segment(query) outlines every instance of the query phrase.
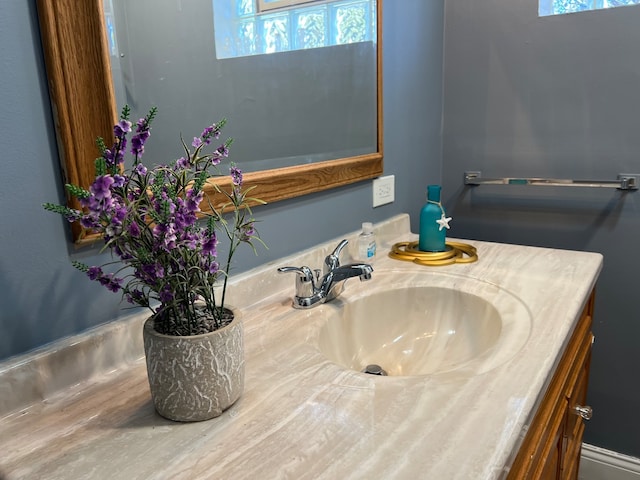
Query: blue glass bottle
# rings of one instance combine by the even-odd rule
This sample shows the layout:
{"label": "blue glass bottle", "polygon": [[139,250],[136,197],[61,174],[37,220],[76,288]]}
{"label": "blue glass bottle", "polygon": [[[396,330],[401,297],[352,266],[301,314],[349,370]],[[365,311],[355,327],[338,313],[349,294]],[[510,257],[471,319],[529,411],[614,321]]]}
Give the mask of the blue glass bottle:
{"label": "blue glass bottle", "polygon": [[437,185],[429,185],[427,188],[427,202],[422,208],[420,214],[420,224],[418,248],[420,251],[431,252],[441,252],[446,250],[446,230],[440,226],[437,222],[443,216],[444,212],[440,204],[441,186]]}

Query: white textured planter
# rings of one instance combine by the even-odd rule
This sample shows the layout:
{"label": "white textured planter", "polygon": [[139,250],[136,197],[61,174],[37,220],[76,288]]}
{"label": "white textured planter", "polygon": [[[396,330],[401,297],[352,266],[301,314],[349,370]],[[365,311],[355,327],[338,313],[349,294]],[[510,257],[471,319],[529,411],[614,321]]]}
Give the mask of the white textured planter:
{"label": "white textured planter", "polygon": [[177,421],[202,421],[218,416],[239,398],[244,388],[244,355],[242,322],[236,310],[234,320],[229,325],[210,333],[186,337],[164,335],[155,331],[152,317],[144,323],[143,336],[149,382],[154,405],[158,413],[166,418]]}

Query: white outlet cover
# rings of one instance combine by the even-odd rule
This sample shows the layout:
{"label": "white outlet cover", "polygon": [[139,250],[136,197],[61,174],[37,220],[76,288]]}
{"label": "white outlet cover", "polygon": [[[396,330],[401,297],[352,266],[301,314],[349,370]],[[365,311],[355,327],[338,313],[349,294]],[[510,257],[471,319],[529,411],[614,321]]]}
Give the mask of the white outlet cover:
{"label": "white outlet cover", "polygon": [[373,207],[377,207],[383,205],[388,204],[393,202],[395,198],[395,175],[388,175],[373,180]]}

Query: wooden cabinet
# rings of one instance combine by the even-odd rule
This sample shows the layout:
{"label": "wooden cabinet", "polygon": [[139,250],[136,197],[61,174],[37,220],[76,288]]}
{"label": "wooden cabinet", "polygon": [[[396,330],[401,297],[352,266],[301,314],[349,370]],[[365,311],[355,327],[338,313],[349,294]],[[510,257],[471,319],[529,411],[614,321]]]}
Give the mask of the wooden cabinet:
{"label": "wooden cabinet", "polygon": [[593,335],[591,331],[594,299],[592,292],[554,374],[542,401],[536,413],[510,470],[507,478],[511,480],[532,479],[552,479],[577,480],[585,418],[590,417],[590,408],[585,407]]}

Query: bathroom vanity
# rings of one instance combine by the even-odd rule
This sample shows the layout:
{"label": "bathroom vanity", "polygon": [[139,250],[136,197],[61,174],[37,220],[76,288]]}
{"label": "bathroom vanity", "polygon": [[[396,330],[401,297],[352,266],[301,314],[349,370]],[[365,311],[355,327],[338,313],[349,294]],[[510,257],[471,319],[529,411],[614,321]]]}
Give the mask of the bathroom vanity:
{"label": "bathroom vanity", "polygon": [[594,337],[591,331],[594,302],[594,293],[592,293],[582,313],[549,386],[529,428],[525,439],[509,472],[509,479],[577,479],[583,433],[585,428],[584,421],[590,419],[592,415],[591,407],[585,405],[592,345]]}
{"label": "bathroom vanity", "polygon": [[[289,265],[319,268],[341,238],[233,277],[229,302],[242,310],[245,332],[246,381],[242,398],[219,417],[205,422],[177,424],[155,414],[148,387],[141,338],[144,314],[120,320],[0,364],[0,477],[10,480],[25,478],[70,479],[136,478],[177,479],[466,479],[575,478],[584,421],[578,414],[589,415],[584,407],[592,336],[593,292],[603,261],[600,254],[471,241],[477,249],[479,262],[431,268],[384,257],[394,243],[414,239],[406,214],[375,225],[379,251],[371,280],[350,279],[338,299],[306,310],[293,309],[294,277],[277,274],[276,268]],[[389,377],[360,373],[361,363],[373,358],[388,363]],[[418,311],[436,320],[417,330],[394,314],[412,315]],[[396,337],[375,352],[372,335],[388,331]],[[347,263],[358,232],[351,233],[341,262]],[[410,335],[416,340],[394,351]],[[396,369],[391,363],[402,356],[404,363]],[[415,346],[436,339],[431,348]],[[364,353],[350,350],[360,344]],[[386,309],[394,301],[398,308]]]}

